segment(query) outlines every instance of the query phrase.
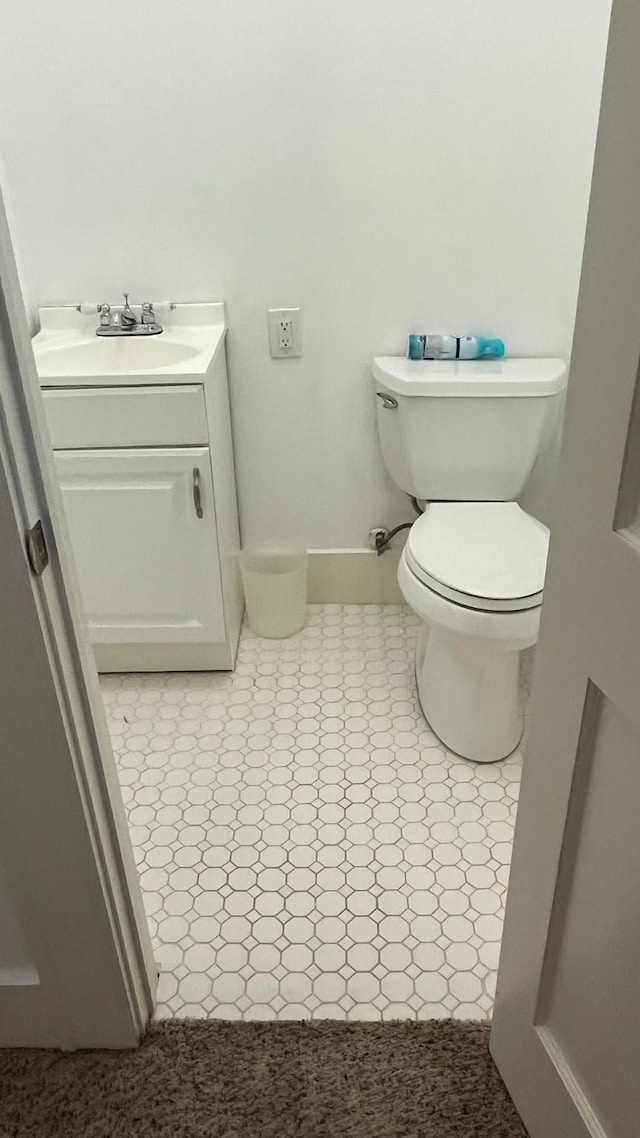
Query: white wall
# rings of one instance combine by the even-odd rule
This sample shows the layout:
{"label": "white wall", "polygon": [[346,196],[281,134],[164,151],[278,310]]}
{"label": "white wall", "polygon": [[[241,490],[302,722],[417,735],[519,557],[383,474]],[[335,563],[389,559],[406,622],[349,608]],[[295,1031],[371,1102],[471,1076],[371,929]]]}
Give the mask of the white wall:
{"label": "white wall", "polygon": [[[504,336],[511,354],[569,353],[571,341],[610,2],[473,0],[175,0],[137,6],[126,0],[91,5],[71,0],[0,0],[0,150],[4,155],[28,302],[116,299],[124,287],[137,299],[226,298],[231,328],[229,351],[244,540],[295,535],[313,548],[362,546],[372,524],[393,524],[412,514],[387,479],[379,458],[368,364],[374,353],[402,352],[409,328],[473,331]],[[265,308],[300,304],[304,311],[305,358],[273,363],[268,356]]]}

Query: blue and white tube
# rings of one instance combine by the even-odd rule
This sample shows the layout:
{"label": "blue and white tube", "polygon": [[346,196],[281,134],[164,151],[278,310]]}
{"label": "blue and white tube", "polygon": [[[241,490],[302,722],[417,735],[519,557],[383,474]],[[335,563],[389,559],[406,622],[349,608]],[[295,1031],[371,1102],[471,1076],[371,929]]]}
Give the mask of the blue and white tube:
{"label": "blue and white tube", "polygon": [[499,359],[505,355],[505,345],[501,339],[491,339],[470,335],[461,336],[433,334],[410,334],[408,346],[408,358],[414,360],[442,360]]}

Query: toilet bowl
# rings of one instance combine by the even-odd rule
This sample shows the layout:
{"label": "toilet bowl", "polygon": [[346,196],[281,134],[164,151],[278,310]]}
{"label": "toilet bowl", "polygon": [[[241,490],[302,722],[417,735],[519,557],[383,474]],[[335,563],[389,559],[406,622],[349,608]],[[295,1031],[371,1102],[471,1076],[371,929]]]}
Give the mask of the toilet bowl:
{"label": "toilet bowl", "polygon": [[399,564],[398,581],[405,600],[423,622],[417,645],[416,678],[419,697],[425,717],[436,734],[451,751],[476,762],[490,762],[505,758],[517,747],[523,731],[523,716],[519,693],[519,653],[537,641],[549,536],[548,529],[513,502],[472,502],[432,502],[412,527]]}

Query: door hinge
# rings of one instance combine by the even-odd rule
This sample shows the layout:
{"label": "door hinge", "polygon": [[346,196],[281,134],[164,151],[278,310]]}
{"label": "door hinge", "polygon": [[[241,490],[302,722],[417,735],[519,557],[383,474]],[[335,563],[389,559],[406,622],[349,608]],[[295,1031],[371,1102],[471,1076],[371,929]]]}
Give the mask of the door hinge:
{"label": "door hinge", "polygon": [[49,562],[49,556],[44,531],[41,520],[38,520],[35,524],[26,534],[26,546],[29,563],[34,574],[38,576],[42,575]]}

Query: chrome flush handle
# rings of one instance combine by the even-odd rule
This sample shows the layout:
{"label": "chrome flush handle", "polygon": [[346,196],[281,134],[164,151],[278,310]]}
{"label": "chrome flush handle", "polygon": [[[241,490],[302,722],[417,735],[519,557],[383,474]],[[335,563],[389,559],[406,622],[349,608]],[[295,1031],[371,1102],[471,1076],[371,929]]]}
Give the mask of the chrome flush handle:
{"label": "chrome flush handle", "polygon": [[193,469],[193,498],[196,515],[199,519],[203,518],[204,514],[202,502],[201,477],[199,468],[195,467]]}
{"label": "chrome flush handle", "polygon": [[381,399],[384,409],[398,409],[398,401],[392,396],[384,392],[376,392],[377,397]]}

